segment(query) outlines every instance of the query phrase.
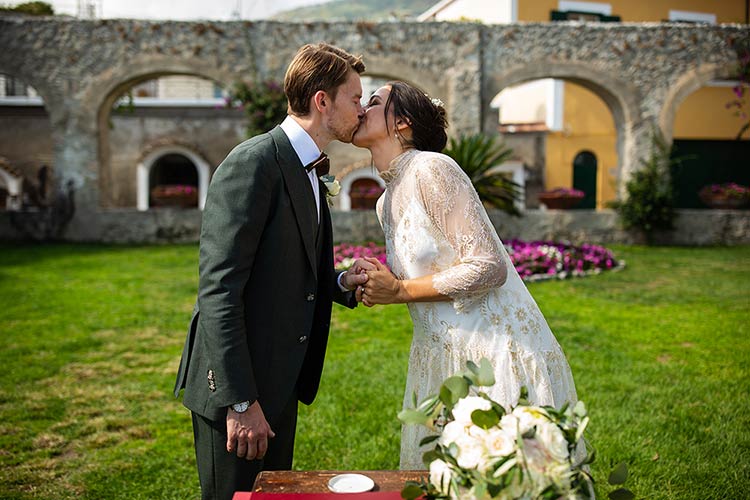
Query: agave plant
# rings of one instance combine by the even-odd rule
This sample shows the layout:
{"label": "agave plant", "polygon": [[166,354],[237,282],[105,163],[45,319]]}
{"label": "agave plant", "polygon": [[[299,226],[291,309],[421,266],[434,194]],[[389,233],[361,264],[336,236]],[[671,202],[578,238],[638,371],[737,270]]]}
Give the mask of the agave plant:
{"label": "agave plant", "polygon": [[455,160],[466,173],[471,180],[480,198],[485,204],[501,210],[509,214],[519,216],[521,215],[517,208],[515,203],[520,199],[521,187],[500,173],[493,172],[493,168],[501,164],[510,158],[513,151],[503,143],[498,141],[496,137],[481,134],[462,136],[457,139],[451,138],[448,146],[443,152]]}

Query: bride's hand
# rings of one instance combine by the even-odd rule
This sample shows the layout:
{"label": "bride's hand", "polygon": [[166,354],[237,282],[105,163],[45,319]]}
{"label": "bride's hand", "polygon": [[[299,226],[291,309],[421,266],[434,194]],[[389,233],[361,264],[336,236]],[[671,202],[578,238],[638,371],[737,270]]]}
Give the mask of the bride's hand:
{"label": "bride's hand", "polygon": [[375,266],[375,270],[367,270],[368,279],[366,283],[359,287],[357,293],[357,297],[365,306],[370,307],[377,304],[391,304],[400,302],[401,288],[401,283],[386,266],[376,259],[370,258],[365,258]]}

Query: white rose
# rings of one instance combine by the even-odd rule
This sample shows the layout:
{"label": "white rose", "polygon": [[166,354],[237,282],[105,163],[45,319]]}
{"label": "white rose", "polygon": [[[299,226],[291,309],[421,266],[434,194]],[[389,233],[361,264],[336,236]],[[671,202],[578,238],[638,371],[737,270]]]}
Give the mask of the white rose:
{"label": "white rose", "polygon": [[517,417],[518,421],[518,429],[521,434],[525,433],[533,428],[542,424],[549,423],[549,419],[546,413],[542,409],[535,407],[521,406],[513,409],[513,415]]}
{"label": "white rose", "polygon": [[450,484],[452,477],[452,472],[447,463],[439,459],[431,461],[429,468],[430,478],[430,482],[442,492],[442,493],[447,494],[449,490]]}
{"label": "white rose", "polygon": [[560,462],[568,460],[569,457],[568,444],[562,432],[558,426],[551,422],[545,422],[537,425],[536,439],[546,448],[551,457],[555,460]]}
{"label": "white rose", "polygon": [[500,428],[492,428],[487,431],[485,435],[485,444],[489,455],[493,457],[500,457],[509,455],[515,450],[515,434],[512,430],[508,431]]}
{"label": "white rose", "polygon": [[466,427],[463,423],[456,421],[452,421],[447,424],[443,429],[440,439],[440,443],[447,446],[451,443],[455,442],[462,436],[467,433]]}
{"label": "white rose", "polygon": [[471,415],[474,410],[487,410],[491,409],[491,403],[487,400],[481,397],[475,396],[470,396],[461,399],[457,402],[452,411],[455,421],[461,422],[465,425],[472,425]]}
{"label": "white rose", "polygon": [[467,434],[463,434],[458,440],[454,441],[458,448],[458,453],[456,457],[456,461],[461,468],[468,469],[476,469],[485,470],[489,465],[486,446],[483,440],[474,436]]}

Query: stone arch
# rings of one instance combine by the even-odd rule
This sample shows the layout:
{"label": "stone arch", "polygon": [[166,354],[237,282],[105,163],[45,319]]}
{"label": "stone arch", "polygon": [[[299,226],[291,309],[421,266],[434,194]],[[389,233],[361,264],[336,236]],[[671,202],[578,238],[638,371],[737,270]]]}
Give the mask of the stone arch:
{"label": "stone arch", "polygon": [[205,61],[198,59],[186,61],[158,56],[145,56],[128,64],[118,66],[113,70],[97,76],[85,92],[82,102],[92,104],[84,109],[79,126],[84,130],[97,134],[98,140],[97,154],[98,160],[98,180],[100,205],[106,206],[110,205],[111,167],[111,156],[109,140],[109,118],[113,104],[126,90],[139,83],[164,76],[177,75],[185,75],[206,78],[226,87],[241,77],[219,69]]}
{"label": "stone arch", "polygon": [[[554,78],[577,84],[591,91],[603,100],[612,114],[615,123],[617,152],[618,158],[617,177],[620,181],[619,192],[637,163],[635,138],[636,126],[641,114],[637,90],[633,84],[619,80],[586,64],[571,62],[552,62],[545,60],[527,62],[522,66],[515,67],[505,71],[494,72],[488,69],[483,83],[482,102],[482,110],[489,109],[492,98],[505,88],[528,81],[546,78]],[[486,116],[483,130],[488,133],[494,132],[495,124],[490,116]]]}
{"label": "stone arch", "polygon": [[149,210],[149,182],[151,169],[158,160],[167,154],[178,154],[186,157],[195,165],[198,176],[198,208],[202,211],[205,205],[207,191],[211,174],[211,166],[199,149],[192,145],[178,140],[163,140],[154,143],[145,149],[138,162],[137,169],[137,208],[141,211]]}
{"label": "stone arch", "polygon": [[385,182],[379,177],[374,169],[371,165],[371,159],[356,162],[343,169],[339,174],[340,178],[341,190],[340,196],[341,196],[339,208],[344,211],[351,211],[351,201],[350,192],[353,182],[359,179],[371,179],[377,182],[383,188],[385,188]]}
{"label": "stone arch", "polygon": [[677,111],[681,105],[689,95],[703,87],[713,80],[732,78],[732,71],[726,65],[706,64],[690,70],[682,74],[675,83],[670,86],[664,98],[662,107],[659,116],[659,127],[666,140],[671,143],[674,133],[674,124]]}
{"label": "stone arch", "polygon": [[400,79],[406,82],[417,86],[421,88],[430,95],[440,97],[442,100],[447,101],[448,89],[448,83],[444,75],[437,75],[430,71],[425,71],[418,68],[409,63],[394,57],[382,57],[367,55],[365,61],[367,70],[363,76],[368,76],[376,78],[383,78],[389,80]]}

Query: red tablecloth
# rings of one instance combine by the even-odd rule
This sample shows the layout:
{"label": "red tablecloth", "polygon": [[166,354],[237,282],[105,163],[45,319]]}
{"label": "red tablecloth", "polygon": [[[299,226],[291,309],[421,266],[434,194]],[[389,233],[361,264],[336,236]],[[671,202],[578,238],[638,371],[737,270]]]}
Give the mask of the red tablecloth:
{"label": "red tablecloth", "polygon": [[402,500],[399,491],[385,491],[381,492],[351,493],[279,493],[257,492],[235,492],[232,500]]}

